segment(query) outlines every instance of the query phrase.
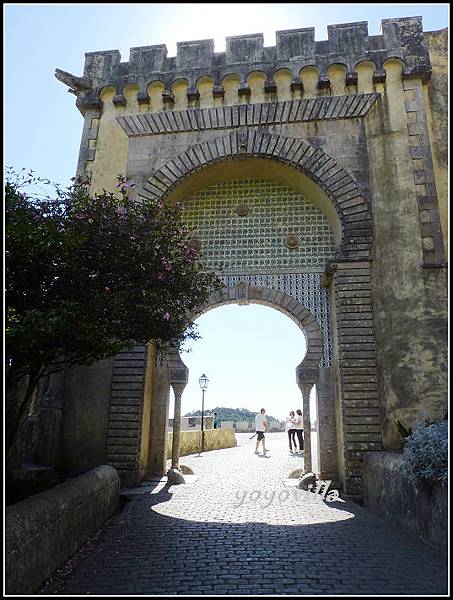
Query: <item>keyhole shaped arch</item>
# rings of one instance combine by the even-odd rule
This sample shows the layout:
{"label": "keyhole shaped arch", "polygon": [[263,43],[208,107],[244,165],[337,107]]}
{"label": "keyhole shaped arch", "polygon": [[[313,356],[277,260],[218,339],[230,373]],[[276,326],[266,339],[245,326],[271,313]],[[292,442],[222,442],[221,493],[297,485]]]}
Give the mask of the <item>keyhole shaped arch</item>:
{"label": "keyhole shaped arch", "polygon": [[230,304],[259,304],[278,310],[293,321],[303,333],[306,341],[306,352],[301,362],[296,368],[296,381],[303,394],[317,382],[318,371],[323,351],[323,335],[319,324],[314,314],[294,297],[284,293],[267,287],[251,286],[244,282],[239,282],[235,287],[225,287],[221,290],[212,294],[203,308],[192,315],[191,318],[194,322],[198,317],[215,308]]}

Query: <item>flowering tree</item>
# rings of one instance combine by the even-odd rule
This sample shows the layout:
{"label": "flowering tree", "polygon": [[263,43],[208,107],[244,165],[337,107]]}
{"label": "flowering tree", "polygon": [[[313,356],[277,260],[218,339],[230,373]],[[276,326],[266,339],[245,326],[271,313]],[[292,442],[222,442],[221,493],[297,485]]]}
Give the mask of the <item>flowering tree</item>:
{"label": "flowering tree", "polygon": [[31,175],[8,173],[6,180],[6,319],[7,391],[26,381],[26,390],[19,402],[7,402],[7,444],[11,444],[20,421],[29,408],[34,389],[41,378],[75,364],[89,364],[112,355],[136,343],[181,344],[185,339],[198,337],[190,317],[203,305],[218,282],[214,274],[205,272],[196,249],[190,245],[190,233],[183,223],[181,206],[148,200],[135,200],[130,197],[132,184],[123,177],[118,178],[117,193],[105,192],[90,196],[86,183],[76,180],[68,190],[56,189],[54,196],[23,193],[24,185],[44,181]]}

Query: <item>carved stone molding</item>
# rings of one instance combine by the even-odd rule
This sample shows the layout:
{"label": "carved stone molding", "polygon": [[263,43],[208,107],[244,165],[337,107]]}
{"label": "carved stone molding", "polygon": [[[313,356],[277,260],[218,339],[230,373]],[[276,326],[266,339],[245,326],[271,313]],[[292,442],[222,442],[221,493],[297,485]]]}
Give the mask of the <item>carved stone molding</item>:
{"label": "carved stone molding", "polygon": [[[117,121],[128,136],[133,137],[144,135],[151,135],[215,129],[233,128],[254,125],[262,125],[280,123],[291,123],[322,120],[360,118],[365,116],[380,96],[377,92],[368,94],[353,94],[341,96],[330,96],[301,100],[291,100],[283,102],[228,106],[202,109],[192,109],[177,111],[166,111],[158,113],[146,112],[128,115],[117,115]],[[244,146],[244,132],[241,132],[238,145],[240,149]]]}
{"label": "carved stone molding", "polygon": [[211,141],[190,146],[186,151],[174,157],[152,175],[139,191],[139,196],[155,200],[162,199],[188,177],[203,168],[218,162],[240,156],[271,159],[291,166],[308,176],[323,189],[331,201],[340,221],[342,233],[341,255],[347,259],[358,260],[367,260],[370,256],[373,236],[371,211],[357,183],[347,170],[320,148],[315,147],[304,140],[281,135],[260,132],[250,128],[240,134],[237,130]]}

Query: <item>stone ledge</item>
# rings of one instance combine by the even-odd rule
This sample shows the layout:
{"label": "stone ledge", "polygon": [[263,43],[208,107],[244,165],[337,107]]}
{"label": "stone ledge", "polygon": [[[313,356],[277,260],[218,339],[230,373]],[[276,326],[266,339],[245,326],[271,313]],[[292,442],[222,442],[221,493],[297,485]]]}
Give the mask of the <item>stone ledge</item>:
{"label": "stone ledge", "polygon": [[45,580],[92,535],[99,529],[106,519],[118,509],[119,503],[120,481],[117,471],[111,466],[103,465],[53,488],[10,506],[6,510],[5,543],[6,551],[6,594],[33,594],[41,583]]}

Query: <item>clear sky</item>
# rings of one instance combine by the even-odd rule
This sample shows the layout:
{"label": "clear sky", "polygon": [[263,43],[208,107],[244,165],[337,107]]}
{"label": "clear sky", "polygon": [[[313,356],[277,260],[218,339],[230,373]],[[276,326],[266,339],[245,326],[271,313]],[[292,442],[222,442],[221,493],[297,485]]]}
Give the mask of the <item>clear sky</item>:
{"label": "clear sky", "polygon": [[270,307],[252,304],[247,306],[227,305],[213,309],[200,317],[196,322],[203,339],[186,344],[192,350],[181,355],[183,361],[190,369],[189,382],[183,394],[182,405],[183,414],[201,408],[201,391],[197,380],[203,372],[210,380],[205,396],[206,409],[221,406],[246,409],[258,412],[263,407],[275,418],[284,418],[290,410],[301,408],[301,394],[296,382],[295,370],[307,351],[303,333],[289,317]]}
{"label": "clear sky", "polygon": [[[83,120],[75,105],[75,97],[67,92],[67,88],[54,78],[55,67],[82,76],[85,52],[119,48],[123,61],[127,61],[130,47],[166,43],[170,57],[176,55],[176,42],[209,38],[215,40],[215,51],[225,51],[225,36],[263,32],[265,46],[275,45],[275,31],[294,28],[315,27],[317,40],[327,39],[327,25],[368,20],[370,35],[380,34],[380,19],[421,15],[425,31],[448,27],[448,4],[298,4],[255,3],[205,4],[4,4],[5,52],[5,164],[19,169],[24,167],[65,186],[75,174]],[[182,357],[191,369],[192,378],[183,400],[184,412],[199,408],[201,398],[197,378],[205,371],[211,379],[207,399],[208,406],[223,404],[257,410],[263,403],[274,416],[284,416],[301,398],[295,382],[294,369],[303,357],[303,335],[289,319],[274,310],[259,306],[231,307],[214,309],[200,319],[200,330],[205,340],[196,342],[193,353]]]}
{"label": "clear sky", "polygon": [[123,61],[127,61],[130,47],[166,43],[170,57],[176,55],[176,41],[214,38],[216,51],[225,51],[225,36],[263,32],[265,46],[275,45],[275,30],[315,26],[317,39],[327,39],[327,24],[368,20],[370,34],[380,34],[380,19],[385,18],[422,15],[425,30],[439,29],[448,26],[448,4],[279,4],[273,3],[183,4],[23,4],[4,4],[5,39],[6,163],[10,166],[32,168],[39,174],[65,185],[75,173],[83,119],[75,106],[75,97],[67,92],[67,87],[54,78],[55,67],[82,76],[85,51],[120,49]]}

